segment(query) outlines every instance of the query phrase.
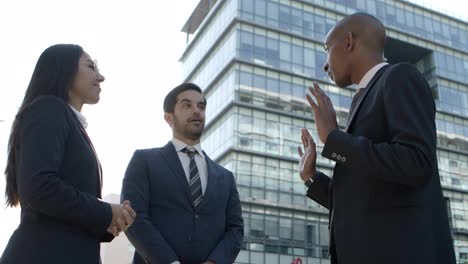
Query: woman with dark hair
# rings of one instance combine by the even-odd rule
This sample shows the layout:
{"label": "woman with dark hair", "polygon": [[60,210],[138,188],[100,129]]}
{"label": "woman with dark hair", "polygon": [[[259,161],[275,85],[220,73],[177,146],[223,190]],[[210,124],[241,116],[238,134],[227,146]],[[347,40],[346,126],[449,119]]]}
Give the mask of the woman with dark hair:
{"label": "woman with dark hair", "polygon": [[21,204],[21,223],[12,236],[0,260],[0,264],[21,263],[45,263],[50,264],[61,263],[100,263],[100,242],[107,242],[131,225],[136,215],[127,200],[122,205],[106,203],[100,200],[102,184],[101,168],[92,144],[85,130],[87,121],[80,112],[83,104],[96,104],[99,100],[100,84],[105,78],[99,73],[96,62],[78,45],[60,44],[49,47],[42,53],[37,63],[23,101],[13,123],[8,146],[8,157],[6,171],[6,191],[7,205],[13,207]]}

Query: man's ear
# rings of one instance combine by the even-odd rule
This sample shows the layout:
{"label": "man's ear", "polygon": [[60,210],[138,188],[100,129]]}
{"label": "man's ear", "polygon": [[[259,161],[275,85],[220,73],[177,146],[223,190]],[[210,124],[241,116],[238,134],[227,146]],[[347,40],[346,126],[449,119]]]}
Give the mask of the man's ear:
{"label": "man's ear", "polygon": [[346,37],[347,47],[347,51],[350,52],[355,48],[355,40],[354,36],[352,32],[348,32]]}
{"label": "man's ear", "polygon": [[173,127],[173,115],[170,113],[164,113],[164,117],[165,121],[169,124],[170,127]]}

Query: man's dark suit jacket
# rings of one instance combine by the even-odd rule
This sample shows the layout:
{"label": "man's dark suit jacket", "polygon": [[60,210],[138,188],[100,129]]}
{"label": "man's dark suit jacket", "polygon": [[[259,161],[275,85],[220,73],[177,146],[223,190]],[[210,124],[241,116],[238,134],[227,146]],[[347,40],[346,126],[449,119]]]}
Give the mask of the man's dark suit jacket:
{"label": "man's dark suit jacket", "polygon": [[208,260],[214,260],[218,264],[232,264],[239,252],[243,235],[243,222],[240,202],[234,178],[232,173],[214,162],[205,154],[208,170],[207,187],[201,203],[195,209],[192,201],[188,182],[177,153],[171,141],[165,146],[160,148],[137,150],[134,154],[128,166],[123,182],[121,200],[129,199],[138,216],[125,234],[136,248],[134,263],[168,264],[178,259],[182,264],[200,264]]}
{"label": "man's dark suit jacket", "polygon": [[330,210],[332,236],[331,243],[332,264],[337,258],[339,264],[455,264],[453,244],[450,233],[446,205],[442,195],[437,163],[436,147],[435,107],[431,90],[422,75],[411,64],[397,64],[381,68],[367,86],[363,96],[351,113],[346,131],[335,130],[328,137],[321,155],[336,162],[332,179],[321,173],[314,175],[314,182],[308,190],[308,196]]}
{"label": "man's dark suit jacket", "polygon": [[112,218],[111,206],[98,200],[100,196],[100,182],[96,157],[76,117],[67,104],[57,97],[49,96],[43,96],[33,102],[27,110],[22,114],[18,140],[18,147],[16,160],[18,168],[17,177],[18,190],[21,206],[21,223],[12,236],[0,260],[0,264],[28,264],[99,263],[100,249],[100,241],[114,238],[107,235],[106,229],[110,225]]}

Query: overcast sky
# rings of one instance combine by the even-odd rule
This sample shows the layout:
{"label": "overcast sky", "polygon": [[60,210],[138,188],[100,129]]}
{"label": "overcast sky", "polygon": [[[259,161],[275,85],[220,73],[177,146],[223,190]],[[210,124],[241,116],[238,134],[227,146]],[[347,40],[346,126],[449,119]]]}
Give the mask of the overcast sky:
{"label": "overcast sky", "polygon": [[[62,0],[22,0],[0,1],[0,120],[5,120],[0,125],[0,170],[5,169],[6,153],[6,145],[12,120],[23,97],[37,59],[44,49],[56,43],[73,43],[81,45],[93,58],[98,60],[100,69],[106,80],[102,85],[101,101],[96,106],[85,106],[82,111],[88,119],[88,132],[95,146],[104,170],[104,185],[103,194],[120,193],[122,177],[133,151],[138,148],[146,148],[164,145],[171,137],[171,130],[163,120],[162,101],[166,93],[182,81],[181,66],[178,61],[185,47],[186,36],[180,30],[199,0],[172,0],[168,1],[140,0],[127,1],[119,0],[82,0],[78,1]],[[2,252],[11,234],[19,222],[19,209],[0,209],[0,253]],[[441,10],[452,9],[452,13],[458,14],[466,19],[466,5],[464,0],[436,0],[424,1]],[[5,181],[0,179],[0,204],[5,204],[3,196]]]}

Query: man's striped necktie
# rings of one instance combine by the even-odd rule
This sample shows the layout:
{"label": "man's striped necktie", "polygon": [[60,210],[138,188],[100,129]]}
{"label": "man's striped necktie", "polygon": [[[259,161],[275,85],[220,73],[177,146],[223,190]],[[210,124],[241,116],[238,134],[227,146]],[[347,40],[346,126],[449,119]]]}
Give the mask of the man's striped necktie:
{"label": "man's striped necktie", "polygon": [[193,147],[186,147],[181,151],[187,154],[190,159],[189,170],[189,180],[189,185],[190,187],[192,200],[195,207],[197,207],[200,203],[203,195],[202,192],[201,182],[199,173],[195,160],[195,155],[197,154],[197,150],[192,148]]}

